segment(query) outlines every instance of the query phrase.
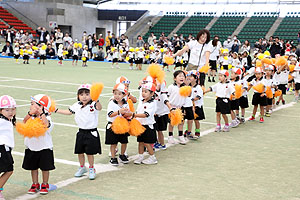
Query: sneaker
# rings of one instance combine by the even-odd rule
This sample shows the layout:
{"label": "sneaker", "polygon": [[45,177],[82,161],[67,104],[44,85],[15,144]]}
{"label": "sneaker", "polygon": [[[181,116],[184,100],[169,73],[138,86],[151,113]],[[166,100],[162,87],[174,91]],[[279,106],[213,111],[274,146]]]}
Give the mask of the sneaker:
{"label": "sneaker", "polygon": [[225,126],[227,125],[224,126],[222,131],[225,132],[229,132],[229,126]]}
{"label": "sneaker", "polygon": [[186,140],[185,140],[184,136],[179,136],[178,139],[179,140],[179,144],[185,145],[186,144]]}
{"label": "sneaker", "polygon": [[165,145],[161,145],[160,143],[160,149],[165,150],[167,149],[167,146]]}
{"label": "sneaker", "polygon": [[285,105],[285,100],[282,100],[282,104]]}
{"label": "sneaker", "polygon": [[212,79],[212,82],[215,82],[214,76]]}
{"label": "sneaker", "polygon": [[94,180],[96,176],[96,171],[94,167],[90,168],[89,169],[89,178],[90,180]]}
{"label": "sneaker", "polygon": [[40,185],[39,184],[39,183],[35,184],[32,184],[31,188],[28,190],[28,194],[34,194],[39,192]]}
{"label": "sneaker", "polygon": [[269,112],[266,112],[265,115],[266,117],[270,117],[271,116]]}
{"label": "sneaker", "polygon": [[157,160],[155,156],[153,155],[148,158],[142,161],[142,163],[148,165],[157,164]]}
{"label": "sneaker", "polygon": [[130,68],[128,69],[133,70],[133,67],[131,66],[128,67]]}
{"label": "sneaker", "polygon": [[0,200],[5,200],[4,196],[3,195],[1,191],[0,193]]}
{"label": "sneaker", "polygon": [[259,122],[262,123],[264,122],[264,118],[262,117],[261,116]]}
{"label": "sneaker", "polygon": [[111,158],[110,160],[110,164],[113,166],[118,166],[119,163],[118,162],[117,158]]}
{"label": "sneaker", "polygon": [[216,132],[220,132],[221,130],[221,126],[216,126],[216,127],[214,131]]}
{"label": "sneaker", "polygon": [[122,163],[126,164],[130,162],[129,161],[128,158],[124,155],[119,155],[119,158],[121,162]]}
{"label": "sneaker", "polygon": [[211,82],[211,80],[209,76],[208,78],[208,82]]}
{"label": "sneaker", "polygon": [[168,143],[171,144],[175,144],[175,141],[173,136],[169,136],[168,139]]}
{"label": "sneaker", "polygon": [[194,137],[196,138],[194,139],[199,139],[200,137],[200,133],[198,132],[196,132]]}
{"label": "sneaker", "polygon": [[195,138],[192,134],[191,132],[187,132],[186,136],[187,136],[188,139],[195,139]]}
{"label": "sneaker", "polygon": [[155,142],[154,147],[155,149],[159,149],[160,145],[158,142]]}
{"label": "sneaker", "polygon": [[252,115],[249,119],[249,121],[254,121],[255,119],[254,115],[253,117]]}
{"label": "sneaker", "polygon": [[49,184],[41,184],[41,187],[40,194],[44,195],[48,194],[49,188]]}
{"label": "sneaker", "polygon": [[139,155],[139,156],[134,162],[134,164],[139,164],[137,165],[141,164],[144,159],[144,156],[143,155]]}
{"label": "sneaker", "polygon": [[276,105],[279,105],[280,102],[278,101],[277,100]]}
{"label": "sneaker", "polygon": [[241,117],[240,120],[241,123],[245,123],[245,118],[243,117]]}
{"label": "sneaker", "polygon": [[87,171],[86,167],[79,167],[77,172],[76,172],[74,176],[76,177],[80,177],[84,175],[83,174],[87,172]]}

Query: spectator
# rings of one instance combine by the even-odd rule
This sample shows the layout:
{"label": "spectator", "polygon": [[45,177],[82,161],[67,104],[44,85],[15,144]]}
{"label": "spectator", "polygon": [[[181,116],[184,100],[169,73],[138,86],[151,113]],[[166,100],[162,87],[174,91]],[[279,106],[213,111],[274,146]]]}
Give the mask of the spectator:
{"label": "spectator", "polygon": [[13,56],[13,47],[12,47],[10,42],[8,41],[6,41],[6,45],[3,47],[2,51],[2,55],[5,56]]}
{"label": "spectator", "polygon": [[38,27],[36,31],[37,35],[38,35],[39,43],[39,44],[43,43],[47,43],[47,36],[49,33],[46,29],[45,27]]}
{"label": "spectator", "polygon": [[247,51],[250,52],[250,44],[248,40],[246,40],[240,49],[240,53],[241,52]]}
{"label": "spectator", "polygon": [[231,38],[229,35],[227,40],[223,42],[223,46],[224,48],[229,50],[230,53],[233,44],[232,43]]}
{"label": "spectator", "polygon": [[89,46],[88,47],[88,51],[90,52],[90,57],[89,58],[93,57],[92,56],[92,49],[96,44],[95,45],[96,42],[92,37],[91,35],[88,35],[88,37],[85,43],[85,45]]}
{"label": "spectator", "polygon": [[103,50],[103,47],[105,42],[102,34],[99,34],[99,44],[98,42],[99,49],[99,51],[101,47]]}
{"label": "spectator", "polygon": [[300,30],[298,33],[298,45],[300,42]]}
{"label": "spectator", "polygon": [[231,51],[234,52],[238,53],[239,51],[239,44],[237,38],[236,41],[235,39],[231,48]]}
{"label": "spectator", "polygon": [[154,45],[154,40],[156,40],[156,37],[153,32],[151,32],[149,37],[148,40],[148,44],[152,46]]}
{"label": "spectator", "polygon": [[282,45],[279,41],[279,37],[275,37],[275,41],[273,42],[271,42],[270,53],[273,58],[275,58],[275,54],[276,55],[281,53]]}
{"label": "spectator", "polygon": [[63,44],[63,34],[59,28],[57,29],[56,30],[55,35],[54,35],[56,47],[56,50],[58,50],[59,45],[62,44]]}
{"label": "spectator", "polygon": [[67,32],[63,38],[63,43],[64,47],[69,48],[69,47],[71,44],[73,40],[72,39]]}
{"label": "spectator", "polygon": [[104,61],[105,54],[103,50],[103,47],[99,47],[99,51],[97,53],[96,58],[95,56],[94,60],[99,61]]}
{"label": "spectator", "polygon": [[151,30],[153,26],[153,24],[151,20],[150,19],[148,23],[147,23],[149,27],[149,30]]}
{"label": "spectator", "polygon": [[23,43],[23,44],[31,42],[28,30],[27,32],[24,32],[26,33],[22,35],[21,39],[21,43]]}
{"label": "spectator", "polygon": [[88,39],[87,32],[85,30],[83,33],[82,40],[82,44],[85,44],[87,39]]}
{"label": "spectator", "polygon": [[112,35],[110,39],[110,45],[116,47],[117,47],[117,46],[119,43],[117,39],[118,38],[116,38],[114,33],[112,33]]}
{"label": "spectator", "polygon": [[4,33],[5,41],[7,41],[11,43],[13,43],[15,35],[13,30],[11,29],[8,30]]}
{"label": "spectator", "polygon": [[105,39],[106,47],[106,54],[108,50],[110,50],[111,43],[110,42],[111,35],[109,34],[112,32],[108,31],[107,30],[107,35]]}
{"label": "spectator", "polygon": [[46,51],[46,55],[47,59],[55,59],[56,57],[55,51],[51,44],[48,44],[47,47]]}

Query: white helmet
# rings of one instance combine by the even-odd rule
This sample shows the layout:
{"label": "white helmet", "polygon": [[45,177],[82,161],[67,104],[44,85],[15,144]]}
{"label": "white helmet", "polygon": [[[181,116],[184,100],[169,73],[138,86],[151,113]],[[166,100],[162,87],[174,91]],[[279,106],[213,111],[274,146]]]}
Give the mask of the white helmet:
{"label": "white helmet", "polygon": [[18,105],[16,105],[16,102],[11,96],[5,95],[4,95],[0,97],[0,108],[14,108]]}
{"label": "white helmet", "polygon": [[39,95],[35,95],[34,97],[31,97],[31,100],[43,106],[46,111],[49,112],[49,111],[51,104],[51,99],[47,96],[43,94],[37,94]]}

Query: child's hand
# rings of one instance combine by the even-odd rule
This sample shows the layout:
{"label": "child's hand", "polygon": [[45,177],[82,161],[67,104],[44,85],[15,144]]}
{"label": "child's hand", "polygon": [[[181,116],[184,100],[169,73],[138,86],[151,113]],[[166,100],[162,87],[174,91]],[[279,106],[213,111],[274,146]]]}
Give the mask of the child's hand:
{"label": "child's hand", "polygon": [[125,113],[124,112],[123,117],[127,119],[131,119],[131,118],[133,114],[133,113],[129,111]]}
{"label": "child's hand", "polygon": [[123,108],[122,109],[121,107],[120,112],[123,116],[127,111],[129,109]]}
{"label": "child's hand", "polygon": [[259,96],[262,97],[266,95],[267,94],[263,93]]}

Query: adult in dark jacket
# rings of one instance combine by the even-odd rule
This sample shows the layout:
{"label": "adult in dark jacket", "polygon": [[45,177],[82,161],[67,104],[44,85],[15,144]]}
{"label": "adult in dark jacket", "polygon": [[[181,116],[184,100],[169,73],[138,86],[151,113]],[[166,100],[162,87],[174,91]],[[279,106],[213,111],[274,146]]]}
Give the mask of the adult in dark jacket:
{"label": "adult in dark jacket", "polygon": [[44,43],[46,44],[47,43],[47,39],[46,38],[49,33],[46,29],[47,28],[42,27],[38,27],[36,31],[37,35],[38,35],[39,43],[39,44]]}
{"label": "adult in dark jacket", "polygon": [[7,41],[11,43],[13,43],[15,36],[15,34],[13,30],[12,29],[8,29],[8,30],[4,32],[5,41]]}
{"label": "adult in dark jacket", "polygon": [[5,46],[3,47],[2,51],[2,55],[7,56],[13,56],[14,52],[13,54],[13,49],[9,41],[7,41]]}
{"label": "adult in dark jacket", "polygon": [[275,37],[275,40],[276,41],[272,42],[270,49],[270,53],[273,58],[275,58],[276,53],[277,54],[280,54],[281,52],[282,46],[279,41],[279,38],[277,37]]}
{"label": "adult in dark jacket", "polygon": [[47,44],[46,55],[47,59],[55,59],[56,57],[54,48],[51,48],[53,47],[49,44],[48,46]]}

